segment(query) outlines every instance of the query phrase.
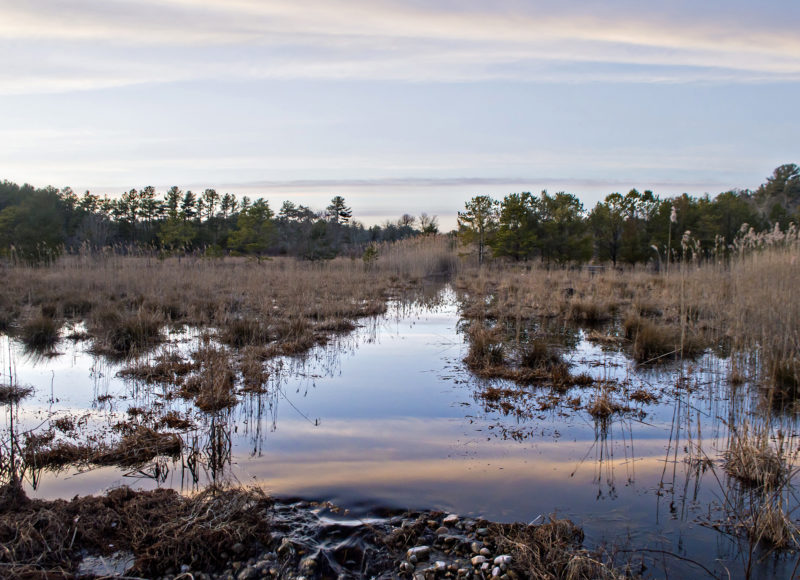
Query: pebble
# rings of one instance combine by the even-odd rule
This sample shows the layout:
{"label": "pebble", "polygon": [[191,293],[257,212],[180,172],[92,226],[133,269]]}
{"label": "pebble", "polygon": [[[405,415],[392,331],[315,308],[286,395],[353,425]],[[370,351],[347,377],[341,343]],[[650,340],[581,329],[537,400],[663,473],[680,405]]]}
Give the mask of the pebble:
{"label": "pebble", "polygon": [[483,544],[480,542],[472,542],[470,546],[472,552],[476,554],[480,553],[481,548],[483,548]]}
{"label": "pebble", "polygon": [[419,561],[424,561],[428,559],[430,555],[431,548],[428,546],[423,545],[412,548],[407,551],[407,560],[412,563],[415,563]]}
{"label": "pebble", "polygon": [[455,515],[456,514],[451,514],[447,516],[442,520],[442,524],[449,526],[456,524],[459,520],[459,516]]}
{"label": "pebble", "polygon": [[442,527],[437,528],[435,533],[438,535],[444,535],[449,534],[450,530],[446,527],[444,526],[440,526]]}
{"label": "pebble", "polygon": [[498,555],[498,556],[494,558],[494,564],[498,566],[506,565],[507,566],[511,563],[512,559],[513,558],[509,555]]}
{"label": "pebble", "polygon": [[487,557],[487,558],[490,557],[491,553],[491,552],[488,548],[484,547],[479,550],[480,555]]}
{"label": "pebble", "polygon": [[478,536],[484,537],[489,535],[489,529],[487,528],[478,528],[476,532]]}
{"label": "pebble", "polygon": [[445,571],[447,568],[447,563],[444,561],[435,561],[434,568],[432,568],[436,571]]}
{"label": "pebble", "polygon": [[486,561],[486,557],[482,555],[477,555],[477,556],[472,557],[471,562],[473,566],[478,566],[484,564]]}
{"label": "pebble", "polygon": [[492,576],[495,577],[499,577],[501,573],[501,571],[499,567],[495,566],[492,570]]}

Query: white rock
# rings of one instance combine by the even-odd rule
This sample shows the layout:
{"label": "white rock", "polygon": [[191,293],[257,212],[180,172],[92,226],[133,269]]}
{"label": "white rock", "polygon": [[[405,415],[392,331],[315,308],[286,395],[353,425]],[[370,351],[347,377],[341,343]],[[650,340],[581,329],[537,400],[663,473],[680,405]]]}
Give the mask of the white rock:
{"label": "white rock", "polygon": [[494,558],[494,564],[498,566],[504,565],[508,565],[512,562],[512,557],[509,555],[500,555]]}
{"label": "white rock", "polygon": [[412,559],[413,556],[416,561],[423,561],[428,559],[430,555],[430,546],[418,546],[413,548],[412,548],[407,551],[407,559],[413,563],[415,563]]}
{"label": "white rock", "polygon": [[460,517],[454,514],[450,514],[443,519],[442,523],[445,525],[452,525],[458,522]]}
{"label": "white rock", "polygon": [[471,562],[473,566],[478,566],[483,564],[487,562],[485,556],[479,555],[478,555],[471,558]]}
{"label": "white rock", "polygon": [[495,577],[499,577],[501,572],[499,566],[498,568],[497,566],[492,569],[492,576]]}

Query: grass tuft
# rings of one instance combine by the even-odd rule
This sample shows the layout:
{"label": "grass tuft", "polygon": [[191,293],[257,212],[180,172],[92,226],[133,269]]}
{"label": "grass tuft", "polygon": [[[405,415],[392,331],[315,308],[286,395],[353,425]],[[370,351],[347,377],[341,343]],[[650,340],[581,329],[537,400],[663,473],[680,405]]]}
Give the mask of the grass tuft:
{"label": "grass tuft", "polygon": [[20,337],[26,348],[35,352],[45,352],[50,350],[58,343],[60,327],[58,323],[53,317],[42,314],[26,322],[21,328]]}

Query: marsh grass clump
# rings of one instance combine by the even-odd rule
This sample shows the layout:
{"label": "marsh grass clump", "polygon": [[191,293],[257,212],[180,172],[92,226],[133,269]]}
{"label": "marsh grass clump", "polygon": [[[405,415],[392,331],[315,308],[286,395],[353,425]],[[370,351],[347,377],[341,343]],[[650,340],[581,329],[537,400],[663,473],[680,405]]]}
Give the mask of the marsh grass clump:
{"label": "marsh grass clump", "polygon": [[100,313],[94,321],[94,331],[101,341],[100,351],[118,355],[130,355],[152,346],[161,341],[161,320],[152,312],[145,310],[140,310],[133,312],[107,309]]}
{"label": "marsh grass clump", "polygon": [[598,419],[608,419],[612,414],[628,411],[628,408],[614,399],[608,388],[602,388],[596,395],[588,405],[586,409],[593,418]]}
{"label": "marsh grass clump", "polygon": [[20,338],[27,349],[36,352],[45,352],[52,349],[58,342],[59,336],[60,325],[53,317],[41,314],[24,323],[20,331]]}
{"label": "marsh grass clump", "polygon": [[132,427],[128,433],[124,435],[116,445],[101,448],[94,452],[89,459],[90,462],[99,465],[114,465],[126,467],[138,466],[159,456],[168,456],[174,459],[179,456],[183,445],[179,436],[173,433],[162,433],[145,426],[137,425]]}
{"label": "marsh grass clump", "polygon": [[175,411],[170,411],[160,418],[158,422],[159,426],[179,431],[185,431],[194,427],[194,423],[188,418],[181,415]]}
{"label": "marsh grass clump", "polygon": [[567,318],[575,322],[590,325],[595,325],[610,320],[614,309],[612,305],[608,303],[601,302],[595,299],[574,299],[568,304],[567,314]]}
{"label": "marsh grass clump", "polygon": [[701,354],[704,349],[703,343],[697,335],[684,331],[682,335],[680,327],[664,324],[658,324],[648,319],[635,314],[626,318],[623,323],[623,329],[627,338],[633,342],[632,353],[635,360],[640,363],[653,362],[666,357],[695,356]]}
{"label": "marsh grass clump", "polygon": [[109,465],[127,467],[139,466],[159,456],[168,456],[174,459],[178,457],[183,445],[180,437],[173,433],[162,433],[142,425],[126,424],[121,438],[113,443],[98,443],[91,439],[78,443],[55,439],[55,434],[52,429],[40,434],[27,435],[23,449],[23,458],[26,468],[34,471],[42,469],[58,470],[71,465]]}
{"label": "marsh grass clump", "polygon": [[561,353],[554,349],[543,338],[535,338],[526,342],[520,344],[520,349],[519,362],[520,366],[531,369],[548,368],[563,364]]}
{"label": "marsh grass clump", "polygon": [[242,353],[239,365],[243,384],[242,391],[249,393],[261,393],[266,392],[266,383],[269,377],[269,372],[265,369],[264,362],[264,354],[256,348],[251,347]]}
{"label": "marsh grass clump", "polygon": [[480,323],[473,323],[468,329],[469,350],[465,361],[472,370],[477,372],[482,371],[487,371],[493,367],[499,366],[503,364],[505,360],[504,346],[498,330],[495,328],[488,328]]}
{"label": "marsh grass clump", "polygon": [[724,456],[724,467],[727,474],[747,487],[758,488],[776,489],[785,482],[790,471],[783,447],[783,442],[781,438],[776,446],[771,445],[765,435],[751,434],[749,424],[745,423],[741,429],[733,432],[729,447]]}
{"label": "marsh grass clump", "polygon": [[189,376],[185,381],[179,393],[182,397],[194,399],[195,405],[201,410],[208,413],[219,411],[234,406],[238,402],[235,391],[236,383],[236,374],[229,355],[225,350],[214,348],[203,348],[196,352],[193,357],[200,367],[196,374]]}
{"label": "marsh grass clump", "polygon": [[241,348],[250,345],[261,345],[266,344],[272,340],[273,336],[268,327],[264,322],[256,318],[237,318],[229,318],[220,329],[219,338],[222,343],[235,348]]}
{"label": "marsh grass clump", "polygon": [[149,383],[154,383],[172,385],[181,385],[188,374],[198,368],[198,362],[186,360],[175,353],[162,353],[150,364],[143,362],[137,362],[122,369],[118,372],[119,376],[143,381]]}
{"label": "marsh grass clump", "polygon": [[29,396],[33,393],[33,388],[31,387],[14,384],[0,384],[0,405],[16,404],[23,399]]}
{"label": "marsh grass clump", "polygon": [[745,520],[744,524],[750,539],[757,543],[762,543],[771,548],[782,550],[800,547],[800,531],[797,525],[787,513],[779,496],[772,496],[762,503]]}

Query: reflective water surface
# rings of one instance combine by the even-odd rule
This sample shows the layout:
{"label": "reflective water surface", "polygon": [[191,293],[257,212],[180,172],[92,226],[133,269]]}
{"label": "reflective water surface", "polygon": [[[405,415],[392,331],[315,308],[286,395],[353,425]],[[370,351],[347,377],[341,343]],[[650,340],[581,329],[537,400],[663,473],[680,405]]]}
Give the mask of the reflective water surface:
{"label": "reflective water surface", "polygon": [[[35,394],[3,412],[3,438],[43,430],[60,416],[76,417],[80,436],[107,436],[132,407],[189,413],[195,426],[180,433],[186,447],[179,460],[161,459],[138,469],[70,467],[58,471],[40,470],[25,477],[28,494],[35,497],[52,498],[98,493],[118,484],[147,489],[166,485],[189,493],[215,479],[258,485],[275,495],[329,500],[364,517],[377,507],[434,509],[504,521],[533,521],[552,512],[571,518],[585,529],[587,547],[604,547],[619,562],[639,563],[644,553],[647,575],[743,577],[748,558],[760,560],[752,577],[790,577],[798,558],[794,553],[775,556],[758,547],[750,557],[746,536],[737,533],[733,507],[747,502],[746,492],[733,485],[721,466],[730,442],[731,428],[747,420],[781,434],[790,450],[797,450],[797,421],[792,413],[766,413],[755,386],[727,384],[728,364],[710,353],[699,360],[644,369],[636,367],[624,353],[588,342],[585,330],[571,329],[576,346],[567,355],[573,370],[628,386],[612,395],[631,410],[597,421],[582,406],[597,394],[597,387],[574,388],[560,403],[533,405],[530,419],[488,409],[475,393],[486,383],[473,377],[462,362],[467,349],[453,293],[446,288],[435,300],[411,304],[392,303],[386,315],[362,321],[359,329],[303,356],[270,361],[268,387],[263,395],[243,394],[237,407],[209,416],[188,403],[168,396],[169,388],[118,377],[123,364],[90,354],[88,342],[61,340],[56,357],[27,355],[15,340],[0,336],[1,382],[34,386]],[[162,348],[187,354],[199,346],[199,333],[186,328]],[[657,402],[646,404],[628,400],[626,394],[640,387],[662,393]],[[548,393],[531,388],[531,401],[544,400]],[[797,506],[792,487],[789,502]]]}

